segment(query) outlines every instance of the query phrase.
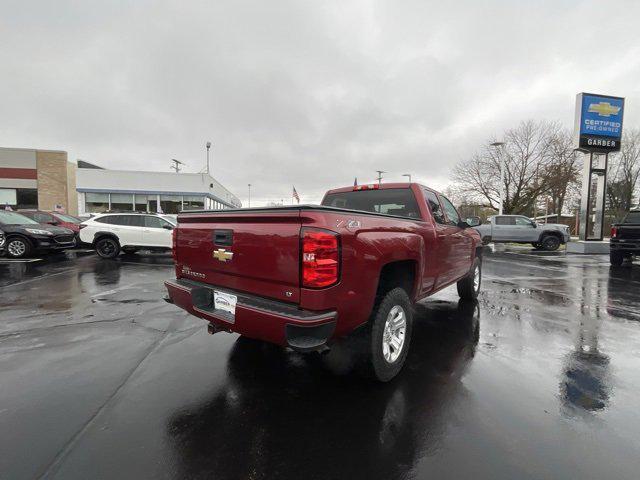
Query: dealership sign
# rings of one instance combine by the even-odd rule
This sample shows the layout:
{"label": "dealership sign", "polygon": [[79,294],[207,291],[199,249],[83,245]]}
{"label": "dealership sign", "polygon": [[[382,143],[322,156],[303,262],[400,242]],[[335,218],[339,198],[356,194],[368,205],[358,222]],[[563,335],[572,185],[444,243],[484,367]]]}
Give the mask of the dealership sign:
{"label": "dealership sign", "polygon": [[576,100],[575,135],[578,148],[594,152],[606,152],[619,151],[622,133],[624,106],[624,98],[584,93],[579,93]]}

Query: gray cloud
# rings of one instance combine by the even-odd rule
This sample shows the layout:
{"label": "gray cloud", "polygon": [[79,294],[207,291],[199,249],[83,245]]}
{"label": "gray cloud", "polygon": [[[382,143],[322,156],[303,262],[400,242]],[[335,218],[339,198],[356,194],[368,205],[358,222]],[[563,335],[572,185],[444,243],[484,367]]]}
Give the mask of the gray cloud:
{"label": "gray cloud", "polygon": [[576,92],[591,91],[627,96],[626,125],[640,124],[640,40],[636,24],[640,14],[639,2],[559,1],[533,2],[315,1],[143,2],[29,2],[4,0],[0,20],[0,93],[2,100],[1,145],[66,149],[72,159],[81,158],[112,168],[167,170],[172,157],[185,161],[191,172],[204,167],[206,140],[214,141],[214,175],[246,201],[247,182],[253,183],[253,197],[259,201],[289,199],[294,184],[305,201],[317,201],[325,189],[351,183],[356,175],[362,183],[374,179],[376,169],[386,170],[388,180],[399,180],[405,171],[424,182],[442,188],[448,181],[452,164],[470,155],[482,141],[525,118],[558,120],[571,127]]}

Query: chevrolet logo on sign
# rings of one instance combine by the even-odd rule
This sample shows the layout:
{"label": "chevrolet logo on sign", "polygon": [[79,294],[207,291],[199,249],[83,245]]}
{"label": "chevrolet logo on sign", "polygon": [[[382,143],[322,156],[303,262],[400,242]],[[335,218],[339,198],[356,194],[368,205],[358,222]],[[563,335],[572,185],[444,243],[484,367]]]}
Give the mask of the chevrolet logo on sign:
{"label": "chevrolet logo on sign", "polygon": [[617,115],[621,108],[622,107],[610,105],[611,103],[602,101],[598,103],[593,103],[589,105],[588,111],[592,113],[596,113],[600,116],[604,117],[608,117],[612,115]]}
{"label": "chevrolet logo on sign", "polygon": [[218,249],[213,251],[213,258],[214,258],[222,262],[227,262],[227,261],[232,259],[233,255],[233,252],[228,252],[224,249]]}

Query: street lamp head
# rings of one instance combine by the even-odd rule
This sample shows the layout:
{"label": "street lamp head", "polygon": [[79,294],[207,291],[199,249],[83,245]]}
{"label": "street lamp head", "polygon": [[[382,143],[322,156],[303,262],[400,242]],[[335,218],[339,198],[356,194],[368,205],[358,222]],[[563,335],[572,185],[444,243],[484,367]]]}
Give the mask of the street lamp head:
{"label": "street lamp head", "polygon": [[209,140],[206,144],[206,148],[209,149],[211,147],[211,143]]}

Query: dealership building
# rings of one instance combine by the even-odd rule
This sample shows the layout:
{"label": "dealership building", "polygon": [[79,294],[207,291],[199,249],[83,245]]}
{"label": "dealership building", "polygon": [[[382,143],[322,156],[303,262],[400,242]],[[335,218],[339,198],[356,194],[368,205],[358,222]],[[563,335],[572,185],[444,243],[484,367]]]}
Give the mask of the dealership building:
{"label": "dealership building", "polygon": [[241,207],[240,200],[210,175],[203,173],[187,173],[111,170],[80,160],[77,164],[67,161],[67,152],[45,150],[0,148],[0,208],[7,206],[16,209],[38,208],[42,210],[60,209],[71,214],[81,214],[102,212],[107,210],[161,212],[170,214],[191,209],[224,209]]}
{"label": "dealership building", "polygon": [[78,210],[76,187],[76,165],[68,161],[66,151],[13,148],[0,148],[0,208],[10,207],[14,209],[21,208],[39,208],[43,210],[52,210],[60,208],[71,214],[77,214]]}

